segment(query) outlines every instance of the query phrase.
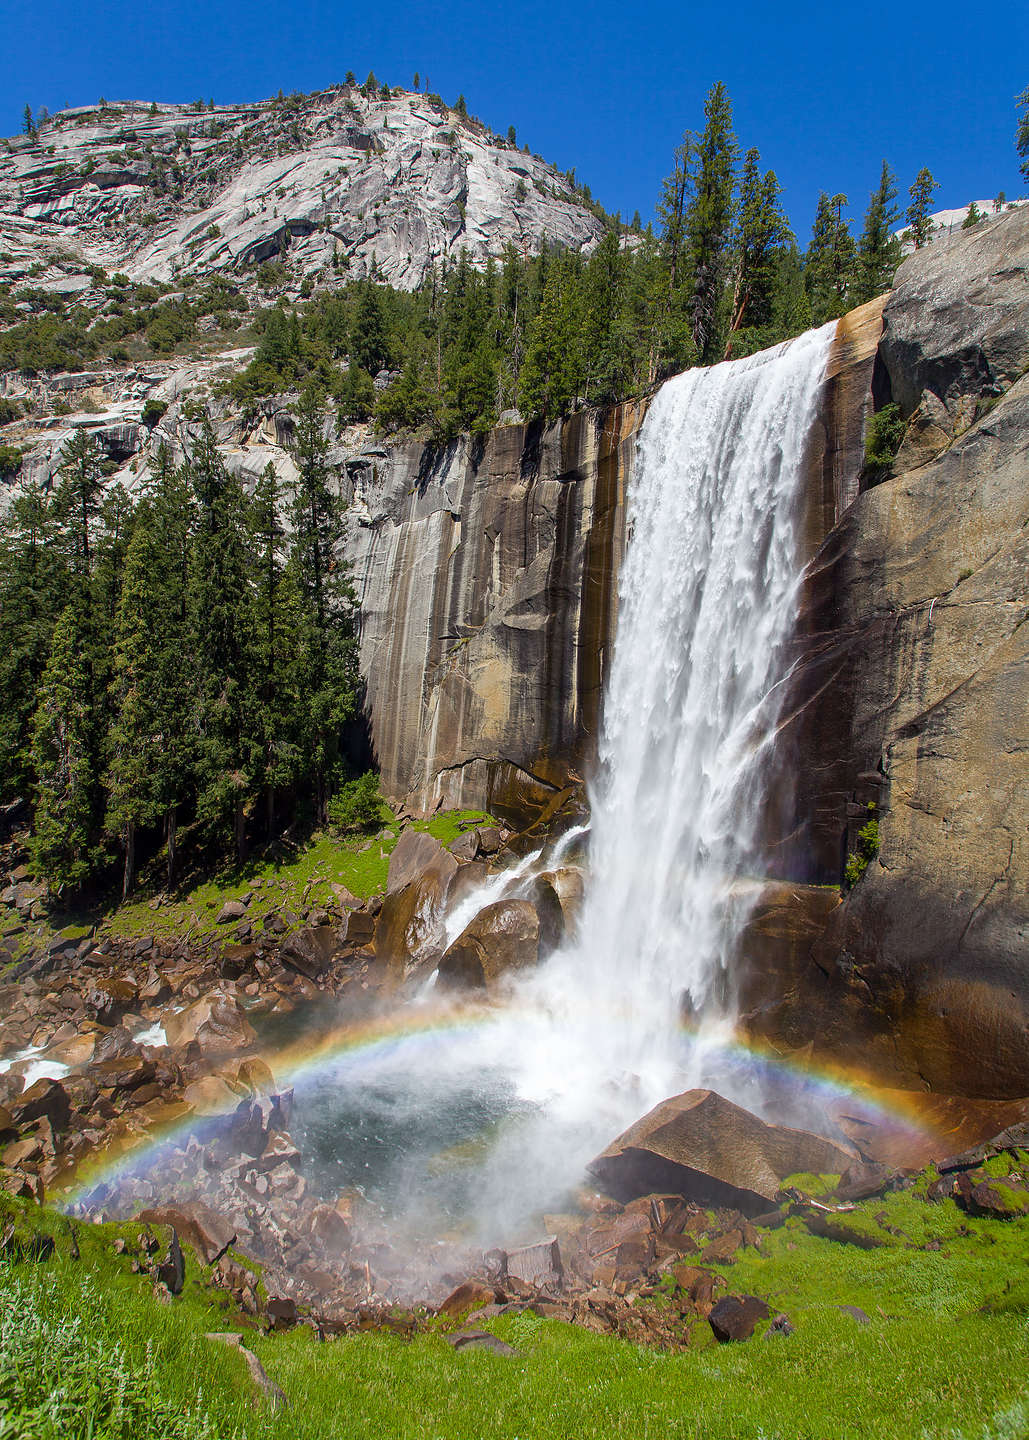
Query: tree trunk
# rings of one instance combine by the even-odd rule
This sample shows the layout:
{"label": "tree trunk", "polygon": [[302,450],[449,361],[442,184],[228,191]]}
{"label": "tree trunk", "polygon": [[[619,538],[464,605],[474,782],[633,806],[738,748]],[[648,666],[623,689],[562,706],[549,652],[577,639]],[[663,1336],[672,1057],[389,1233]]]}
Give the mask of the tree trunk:
{"label": "tree trunk", "polygon": [[170,890],[174,881],[176,852],[177,824],[176,807],[171,807],[166,814],[165,828],[167,856],[166,863],[166,886]]}
{"label": "tree trunk", "polygon": [[237,859],[241,864],[245,857],[246,847],[245,808],[241,797],[236,803],[234,824]]}
{"label": "tree trunk", "polygon": [[126,822],[125,835],[125,855],[123,877],[122,897],[123,901],[127,899],[133,887],[135,875],[136,851],[136,826],[134,821],[130,819]]}

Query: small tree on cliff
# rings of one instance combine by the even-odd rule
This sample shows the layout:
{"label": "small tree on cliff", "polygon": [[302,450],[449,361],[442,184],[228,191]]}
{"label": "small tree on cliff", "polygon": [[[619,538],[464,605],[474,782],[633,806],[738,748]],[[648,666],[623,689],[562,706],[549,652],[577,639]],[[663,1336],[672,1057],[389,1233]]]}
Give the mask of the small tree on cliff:
{"label": "small tree on cliff", "polygon": [[1020,160],[1020,171],[1027,186],[1029,186],[1029,86],[1016,99],[1019,107],[1016,134],[1016,152]]}
{"label": "small tree on cliff", "polygon": [[931,215],[931,209],[933,193],[939,187],[928,168],[923,167],[918,173],[909,191],[911,202],[906,213],[906,219],[910,228],[908,233],[916,249],[922,248],[931,243],[933,236],[933,225]]}
{"label": "small tree on cliff", "polygon": [[895,203],[898,194],[895,179],[887,163],[883,160],[879,185],[871,194],[861,237],[858,244],[857,264],[853,298],[856,304],[865,303],[889,289],[901,257],[901,245],[893,232],[899,215]]}

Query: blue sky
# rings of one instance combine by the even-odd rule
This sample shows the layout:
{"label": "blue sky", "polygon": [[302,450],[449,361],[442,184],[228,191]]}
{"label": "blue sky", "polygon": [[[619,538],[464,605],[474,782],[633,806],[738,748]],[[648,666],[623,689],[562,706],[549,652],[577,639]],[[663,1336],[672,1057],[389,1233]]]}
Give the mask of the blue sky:
{"label": "blue sky", "polygon": [[905,192],[919,166],[928,165],[940,182],[939,209],[996,194],[1025,195],[1014,153],[1015,95],[1029,85],[1029,4],[1024,0],[999,0],[981,11],[957,0],[907,4],[788,0],[775,6],[744,0],[731,3],[599,0],[590,9],[558,0],[525,0],[514,6],[474,0],[426,0],[418,5],[318,0],[178,0],[172,4],[141,0],[49,0],[43,8],[4,0],[0,62],[0,134],[17,132],[24,103],[51,108],[119,99],[243,101],[340,82],[348,70],[409,87],[416,69],[450,102],[464,92],[470,111],[500,131],[515,123],[520,141],[585,181],[608,209],[649,217],[681,131],[702,124],[703,97],[712,80],[724,80],[734,103],[740,145],[756,145],[784,186],[786,207],[804,244],[820,188],[848,193],[857,230],[883,158],[889,158]]}

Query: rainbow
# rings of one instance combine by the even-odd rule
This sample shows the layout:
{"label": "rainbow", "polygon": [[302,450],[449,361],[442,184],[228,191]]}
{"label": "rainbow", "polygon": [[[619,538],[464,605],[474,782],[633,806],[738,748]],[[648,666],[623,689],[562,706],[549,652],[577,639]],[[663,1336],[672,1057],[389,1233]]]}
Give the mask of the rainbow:
{"label": "rainbow", "polygon": [[[300,1040],[269,1055],[261,1053],[276,1079],[276,1090],[301,1089],[314,1078],[334,1074],[354,1076],[400,1059],[415,1068],[419,1057],[443,1046],[456,1054],[491,1027],[518,1019],[517,1007],[500,1010],[486,1005],[453,1004],[445,1006],[416,1006],[331,1029],[313,1040]],[[809,1109],[825,1111],[845,1104],[853,1114],[895,1133],[931,1141],[934,1127],[920,1111],[919,1092],[885,1091],[857,1069],[783,1056],[769,1047],[747,1041],[736,1035],[705,1046],[723,1071],[734,1072],[761,1091],[779,1087]],[[184,1143],[191,1134],[201,1141],[213,1137],[230,1108],[216,1115],[177,1114],[141,1134],[117,1137],[110,1147],[80,1163],[57,1197],[66,1208],[81,1202],[98,1189],[133,1174],[145,1174],[165,1148]],[[685,1022],[680,1028],[684,1041],[695,1044],[698,1033]]]}

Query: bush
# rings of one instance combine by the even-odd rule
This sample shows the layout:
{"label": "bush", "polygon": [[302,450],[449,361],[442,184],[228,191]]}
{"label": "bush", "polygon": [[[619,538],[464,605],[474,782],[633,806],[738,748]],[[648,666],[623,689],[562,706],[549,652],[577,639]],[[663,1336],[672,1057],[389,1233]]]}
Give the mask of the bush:
{"label": "bush", "polygon": [[[878,855],[880,847],[880,836],[878,820],[873,817],[859,831],[857,853],[851,852],[847,858],[844,875],[844,889],[851,890],[862,877],[871,861]],[[869,805],[869,812],[874,812],[874,805]]]}
{"label": "bush", "polygon": [[382,819],[382,802],[379,790],[378,775],[373,771],[367,771],[361,776],[344,784],[328,802],[327,811],[330,826],[343,833],[352,832],[377,828]]}
{"label": "bush", "polygon": [[8,445],[0,445],[0,476],[6,478],[14,474],[20,469],[22,461],[22,452],[15,447]]}
{"label": "bush", "polygon": [[141,422],[151,431],[159,422],[168,409],[168,404],[158,401],[151,398],[145,402],[141,415]]}
{"label": "bush", "polygon": [[874,485],[888,477],[901,444],[906,427],[898,405],[892,402],[885,405],[871,417],[868,423],[865,441],[865,462],[863,474],[867,484]]}

